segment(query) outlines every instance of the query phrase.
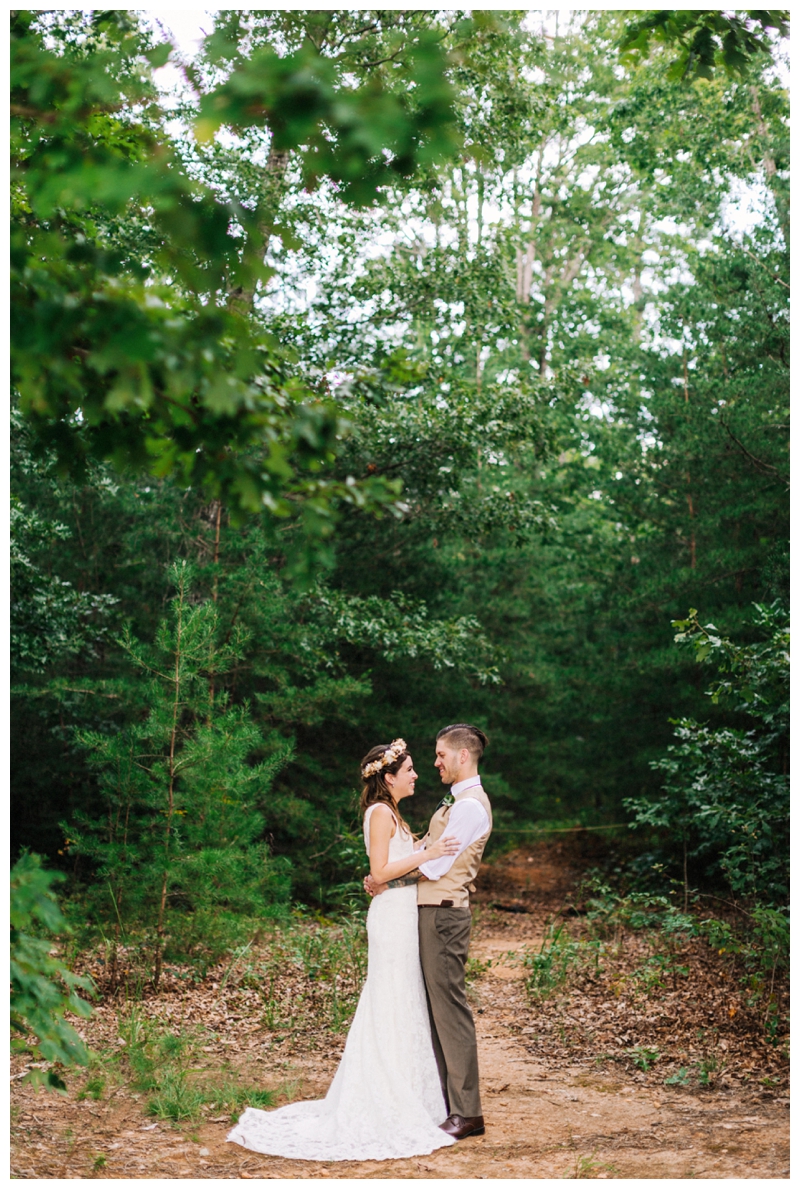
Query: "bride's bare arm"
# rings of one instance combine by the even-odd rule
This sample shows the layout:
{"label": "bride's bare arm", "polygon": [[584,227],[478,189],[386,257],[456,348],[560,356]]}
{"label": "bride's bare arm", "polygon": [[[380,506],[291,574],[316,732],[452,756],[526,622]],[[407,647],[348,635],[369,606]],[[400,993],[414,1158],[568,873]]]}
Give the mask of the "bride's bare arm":
{"label": "bride's bare arm", "polygon": [[[379,803],[371,813],[369,825],[370,853],[370,874],[375,883],[387,883],[407,875],[418,867],[422,856],[419,850],[403,858],[389,862],[389,847],[395,821],[394,816],[388,807]],[[457,838],[448,836],[442,838],[424,851],[425,860],[456,853],[459,845]]]}
{"label": "bride's bare arm", "polygon": [[[378,888],[376,885],[373,889],[373,894],[391,888],[395,888],[414,885],[428,879],[417,867],[406,875],[393,878]],[[426,849],[427,833],[424,838],[417,841],[413,847],[416,854]],[[428,854],[425,859],[430,858]]]}

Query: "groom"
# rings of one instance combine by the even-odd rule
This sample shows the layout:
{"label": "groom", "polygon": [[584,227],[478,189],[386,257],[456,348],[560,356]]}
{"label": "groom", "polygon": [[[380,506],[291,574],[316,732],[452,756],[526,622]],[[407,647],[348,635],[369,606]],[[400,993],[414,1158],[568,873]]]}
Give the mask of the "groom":
{"label": "groom", "polygon": [[471,928],[469,897],[492,826],[491,807],[481,783],[477,768],[487,742],[482,730],[462,722],[443,728],[437,735],[435,764],[443,784],[452,786],[431,819],[424,843],[430,846],[445,832],[460,841],[456,854],[421,863],[419,871],[378,886],[368,876],[364,885],[372,894],[411,883],[418,883],[420,959],[426,986],[433,1044],[449,1116],[440,1127],[457,1139],[485,1133],[480,1097],[475,1023],[465,993],[465,971]]}

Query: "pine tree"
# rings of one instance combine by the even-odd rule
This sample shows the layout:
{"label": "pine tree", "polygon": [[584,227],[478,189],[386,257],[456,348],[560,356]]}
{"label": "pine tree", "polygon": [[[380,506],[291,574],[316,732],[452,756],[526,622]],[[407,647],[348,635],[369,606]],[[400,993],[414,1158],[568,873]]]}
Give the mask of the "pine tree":
{"label": "pine tree", "polygon": [[122,643],[138,672],[138,689],[130,692],[141,701],[144,715],[113,734],[84,730],[77,738],[98,775],[103,807],[102,817],[80,811],[65,828],[68,852],[85,856],[95,865],[97,877],[88,892],[90,911],[99,919],[113,920],[115,941],[131,926],[143,931],[153,949],[153,983],[158,986],[165,952],[187,953],[201,941],[206,950],[227,942],[240,930],[242,921],[286,900],[290,881],[282,860],[273,860],[261,839],[265,822],[260,809],[278,772],[290,759],[292,747],[286,740],[265,739],[244,705],[232,705],[217,681],[242,655],[246,634],[235,629],[222,641],[214,601],[193,602],[191,592],[192,566],[180,561],[170,569],[176,592],[151,648],[127,634]]}

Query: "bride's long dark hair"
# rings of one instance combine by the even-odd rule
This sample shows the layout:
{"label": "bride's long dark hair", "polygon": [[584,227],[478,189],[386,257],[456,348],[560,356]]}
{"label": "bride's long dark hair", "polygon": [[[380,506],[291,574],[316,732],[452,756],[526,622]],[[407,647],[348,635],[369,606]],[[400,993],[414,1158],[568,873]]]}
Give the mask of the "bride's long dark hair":
{"label": "bride's long dark hair", "polygon": [[[396,775],[410,754],[405,749],[396,759],[368,777],[362,777],[363,783],[360,805],[362,816],[371,805],[378,803],[386,804],[394,814],[402,830],[412,835],[412,831],[400,812],[391,790],[385,780],[386,773]],[[361,772],[368,765],[381,757],[391,745],[385,744],[372,748],[363,758],[360,765]]]}

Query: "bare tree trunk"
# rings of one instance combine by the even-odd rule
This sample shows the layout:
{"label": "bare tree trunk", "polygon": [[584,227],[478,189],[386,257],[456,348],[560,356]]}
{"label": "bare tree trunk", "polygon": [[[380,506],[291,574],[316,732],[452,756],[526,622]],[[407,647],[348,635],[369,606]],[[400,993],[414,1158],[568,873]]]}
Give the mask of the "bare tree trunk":
{"label": "bare tree trunk", "polygon": [[[540,374],[544,376],[548,363],[548,347],[547,334],[552,317],[565,291],[576,278],[589,253],[589,246],[584,244],[567,263],[563,271],[545,300],[543,318],[541,325],[541,338],[538,365]],[[553,272],[553,266],[550,266],[545,275],[545,288],[548,288]]]}
{"label": "bare tree trunk", "polygon": [[533,267],[536,253],[535,244],[533,236],[540,217],[542,198],[541,192],[537,185],[531,209],[530,230],[530,237],[524,253],[520,250],[517,251],[517,300],[523,304],[529,304],[532,285]]}
{"label": "bare tree trunk", "polygon": [[775,177],[777,170],[775,158],[769,146],[769,129],[762,113],[758,88],[755,84],[751,84],[750,91],[752,102],[752,106],[756,121],[756,127],[761,143],[762,160],[767,186],[773,191],[779,221],[787,248],[789,244],[789,217],[787,208],[782,195],[775,189]]}
{"label": "bare tree trunk", "polygon": [[[216,568],[219,561],[219,552],[221,523],[222,505],[221,501],[216,501],[215,532],[213,563]],[[212,596],[213,601],[216,605],[218,596],[218,577],[215,569],[213,585]]]}
{"label": "bare tree trunk", "polygon": [[[516,256],[516,296],[519,303],[524,306],[529,306],[532,286],[533,268],[536,257],[536,232],[541,218],[542,198],[541,180],[544,144],[540,148],[534,182],[534,192],[531,206],[527,244],[525,250],[517,249]],[[527,316],[523,315],[520,321],[520,341],[522,358],[526,363],[531,359],[530,336],[530,328],[527,322]]]}
{"label": "bare tree trunk", "polygon": [[642,283],[642,274],[643,268],[642,257],[645,247],[642,237],[644,229],[646,212],[641,208],[634,238],[631,245],[635,256],[635,263],[632,288],[634,298],[633,315],[634,324],[633,341],[637,344],[641,341],[643,330],[643,321],[644,291]]}
{"label": "bare tree trunk", "polygon": [[[268,202],[268,213],[258,225],[259,245],[254,250],[259,253],[262,261],[268,249],[275,222],[274,213],[279,205],[281,192],[290,158],[289,151],[277,151],[271,145],[266,167],[267,181],[266,186]],[[250,287],[240,287],[228,294],[227,303],[229,308],[242,314],[250,314],[257,290],[257,285],[255,281]]]}
{"label": "bare tree trunk", "polygon": [[[214,549],[213,555],[214,573],[212,592],[212,600],[216,608],[218,600],[218,573],[217,568],[219,560],[219,555],[221,528],[222,501],[215,501],[216,505]],[[209,702],[207,720],[207,725],[211,726],[215,697],[214,645],[212,641],[209,667],[210,671],[209,682]]]}
{"label": "bare tree trunk", "polygon": [[[634,299],[633,310],[633,342],[638,345],[642,340],[643,324],[644,289],[642,283],[642,268],[641,255],[644,245],[639,237],[637,228],[637,237],[633,245],[638,254],[638,259],[632,282],[632,290]],[[643,215],[639,223],[639,229],[641,227],[643,220]]]}
{"label": "bare tree trunk", "polygon": [[750,88],[753,109],[756,119],[756,125],[762,144],[762,159],[768,184],[776,172],[776,162],[768,146],[768,139],[769,131],[761,110],[760,100],[757,86],[753,84]]}
{"label": "bare tree trunk", "polygon": [[[691,476],[688,469],[686,473],[687,491],[687,500],[690,522],[690,568],[696,569],[696,539],[694,523],[695,511],[691,487]],[[685,341],[683,347],[683,375],[685,404],[689,404],[688,369]]]}
{"label": "bare tree trunk", "polygon": [[644,294],[641,278],[641,270],[635,272],[632,285],[632,289],[634,297],[634,313],[633,311],[634,322],[633,341],[638,344],[641,340],[642,336],[643,315],[638,305]]}
{"label": "bare tree trunk", "polygon": [[534,181],[534,194],[531,207],[529,226],[529,239],[524,254],[521,250],[517,250],[517,300],[523,304],[529,304],[532,284],[533,266],[535,259],[535,234],[540,220],[542,203],[541,177],[544,148],[543,144],[539,151],[537,166]]}

